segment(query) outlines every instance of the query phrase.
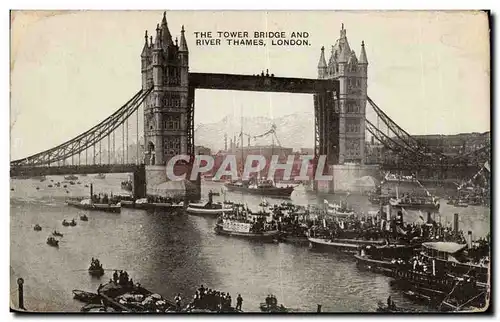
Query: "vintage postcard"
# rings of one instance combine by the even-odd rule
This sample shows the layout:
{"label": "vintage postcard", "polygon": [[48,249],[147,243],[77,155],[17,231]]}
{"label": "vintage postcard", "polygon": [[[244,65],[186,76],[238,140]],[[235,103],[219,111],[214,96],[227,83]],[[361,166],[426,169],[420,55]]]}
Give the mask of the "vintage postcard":
{"label": "vintage postcard", "polygon": [[490,113],[490,13],[476,11],[11,11],[10,104],[10,308],[19,312],[295,313],[382,312],[484,312],[489,308],[491,280]]}

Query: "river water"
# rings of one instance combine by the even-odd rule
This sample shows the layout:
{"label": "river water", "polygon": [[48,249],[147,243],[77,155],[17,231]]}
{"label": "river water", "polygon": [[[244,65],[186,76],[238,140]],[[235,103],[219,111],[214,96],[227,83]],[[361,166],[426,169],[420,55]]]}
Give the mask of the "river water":
{"label": "river water", "polygon": [[[17,307],[16,278],[23,277],[25,281],[25,306],[29,311],[79,311],[83,304],[72,299],[72,290],[77,289],[95,292],[99,284],[109,280],[113,272],[108,270],[101,280],[90,278],[87,270],[91,257],[99,258],[105,269],[125,269],[133,279],[152,291],[171,299],[178,293],[184,298],[193,296],[196,289],[202,284],[211,288],[230,293],[234,302],[239,292],[244,299],[243,310],[247,312],[259,311],[259,305],[269,293],[276,294],[279,302],[296,311],[315,312],[318,304],[322,305],[323,312],[366,312],[376,310],[378,300],[385,301],[390,294],[398,305],[424,310],[429,309],[412,303],[390,286],[388,277],[358,269],[352,257],[346,255],[313,251],[306,246],[287,244],[268,244],[216,235],[213,231],[216,219],[187,215],[175,215],[122,208],[121,214],[82,211],[65,205],[64,198],[88,195],[88,188],[83,187],[85,183],[94,183],[94,192],[121,193],[120,182],[127,179],[127,175],[111,174],[100,180],[92,176],[80,176],[80,184],[49,188],[50,180],[63,181],[63,177],[51,176],[44,183],[32,179],[11,181],[11,256],[11,290],[12,306]],[[442,202],[440,214],[435,217],[436,221],[452,222],[454,213],[460,213],[460,225],[463,230],[472,230],[474,238],[487,235],[490,228],[490,209],[482,207],[454,208]],[[322,203],[324,198],[331,201],[347,198],[333,195],[316,196],[298,188],[292,195],[292,201],[299,204]],[[347,201],[360,211],[376,210],[365,197],[350,195]],[[233,201],[243,201],[252,206],[258,206],[261,197],[227,193],[226,198]],[[59,249],[48,246],[45,241],[54,228],[63,233]],[[209,188],[219,192],[222,184],[203,184],[203,196],[207,195]],[[61,221],[75,218],[79,224],[75,227],[63,227]],[[411,222],[420,220],[419,212],[410,212],[404,220]],[[89,222],[81,222],[78,216],[86,212]],[[44,228],[41,232],[34,231],[33,226],[38,223]],[[281,202],[268,197],[269,202]]]}

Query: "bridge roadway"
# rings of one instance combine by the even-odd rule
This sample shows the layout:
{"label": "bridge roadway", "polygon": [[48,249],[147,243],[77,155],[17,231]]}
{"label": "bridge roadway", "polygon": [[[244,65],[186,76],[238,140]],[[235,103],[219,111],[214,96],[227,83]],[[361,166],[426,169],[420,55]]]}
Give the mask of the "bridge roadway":
{"label": "bridge roadway", "polygon": [[133,176],[133,193],[136,198],[146,197],[145,164],[100,164],[98,165],[76,165],[54,166],[11,166],[10,173],[11,178],[33,177],[37,176],[58,175],[85,174],[112,173],[131,173]]}

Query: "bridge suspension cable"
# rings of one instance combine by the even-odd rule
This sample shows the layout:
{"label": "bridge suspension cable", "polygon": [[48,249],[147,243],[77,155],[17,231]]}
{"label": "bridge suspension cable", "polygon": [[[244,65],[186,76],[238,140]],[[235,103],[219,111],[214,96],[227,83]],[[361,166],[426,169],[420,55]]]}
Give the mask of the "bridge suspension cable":
{"label": "bridge suspension cable", "polygon": [[11,166],[39,166],[48,165],[61,162],[64,164],[66,160],[77,154],[85,151],[85,161],[88,165],[88,154],[87,149],[94,148],[93,161],[94,165],[96,161],[95,145],[113,132],[113,151],[114,149],[114,131],[128,119],[133,113],[137,111],[139,107],[152,90],[152,87],[146,90],[140,90],[127,102],[120,108],[104,120],[95,126],[72,139],[65,142],[55,147],[28,157],[16,160],[11,162]]}

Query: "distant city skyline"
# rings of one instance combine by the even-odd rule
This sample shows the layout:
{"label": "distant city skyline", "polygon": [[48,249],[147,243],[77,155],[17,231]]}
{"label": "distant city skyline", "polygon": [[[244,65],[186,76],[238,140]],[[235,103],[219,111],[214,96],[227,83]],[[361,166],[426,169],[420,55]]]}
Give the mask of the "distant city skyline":
{"label": "distant city skyline", "polygon": [[[190,58],[190,71],[250,74],[256,74],[267,69],[278,76],[316,78],[320,47],[325,46],[326,54],[338,35],[340,27],[343,22],[352,48],[359,55],[361,40],[365,41],[368,60],[368,94],[390,117],[410,134],[450,134],[490,131],[489,63],[488,20],[481,12],[323,12],[314,14],[314,21],[309,20],[307,12],[247,12],[175,11],[167,13],[168,24],[174,38],[180,34],[181,25],[185,26]],[[11,159],[20,158],[45,150],[74,137],[90,128],[115,111],[140,89],[140,54],[146,28],[151,35],[162,16],[162,11],[84,11],[53,13],[48,12],[14,12],[11,31]],[[213,123],[230,114],[235,119],[245,116],[263,116],[274,118],[296,113],[312,113],[313,103],[312,95],[196,90],[195,123]],[[290,31],[307,29],[310,36],[311,47],[203,47],[195,45],[194,31],[236,30],[269,30]],[[142,114],[139,118],[139,132],[142,137]],[[136,137],[132,126],[132,141]]]}

